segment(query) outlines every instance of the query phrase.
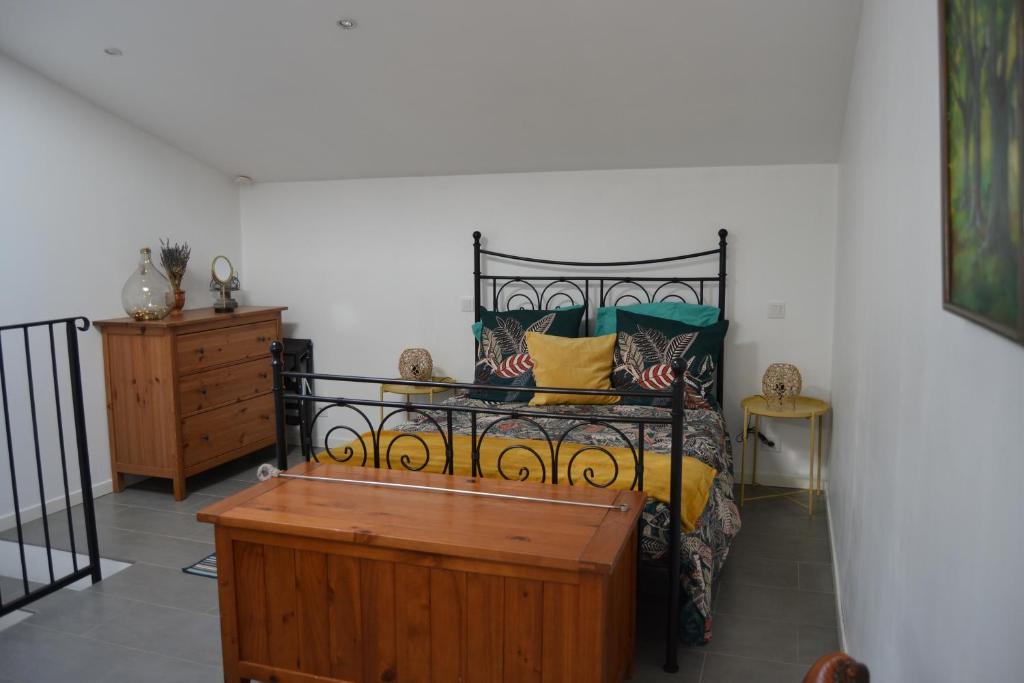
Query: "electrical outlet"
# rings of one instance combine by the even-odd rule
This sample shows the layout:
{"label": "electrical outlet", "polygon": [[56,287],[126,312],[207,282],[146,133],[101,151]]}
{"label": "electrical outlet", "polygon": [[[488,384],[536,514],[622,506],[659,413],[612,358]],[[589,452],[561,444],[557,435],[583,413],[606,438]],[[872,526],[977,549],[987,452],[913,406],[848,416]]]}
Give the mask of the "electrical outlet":
{"label": "electrical outlet", "polygon": [[460,298],[460,308],[461,312],[473,312],[473,297],[465,296]]}
{"label": "electrical outlet", "polygon": [[784,319],[786,316],[786,303],[782,301],[770,301],[768,304],[768,312],[767,317],[770,319]]}

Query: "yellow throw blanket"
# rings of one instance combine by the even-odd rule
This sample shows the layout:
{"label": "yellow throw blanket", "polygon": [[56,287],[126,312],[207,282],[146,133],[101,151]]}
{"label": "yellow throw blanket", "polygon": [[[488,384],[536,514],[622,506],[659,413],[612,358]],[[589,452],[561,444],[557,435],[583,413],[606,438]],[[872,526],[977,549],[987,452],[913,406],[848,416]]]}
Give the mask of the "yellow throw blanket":
{"label": "yellow throw blanket", "polygon": [[[596,447],[564,442],[559,452],[558,479],[560,484],[569,484],[570,460],[572,479],[578,485],[586,485],[586,479],[599,486],[615,478],[609,489],[629,489],[635,478],[635,464],[632,450],[624,447]],[[481,445],[480,465],[485,478],[501,478],[502,472],[510,479],[520,479],[523,473],[528,473],[527,481],[551,481],[550,447],[546,441],[488,438]],[[381,467],[387,467],[386,460],[390,448],[390,469],[419,469],[425,459],[424,444],[431,456],[420,472],[441,473],[445,464],[445,449],[443,436],[436,432],[406,432],[382,431],[380,437]],[[692,457],[684,456],[682,471],[682,500],[681,519],[684,532],[692,532],[706,505],[717,470]],[[670,496],[670,457],[664,454],[644,452],[644,491],[655,499],[668,504]],[[331,451],[337,459],[345,458],[349,447],[355,453],[344,464],[361,466],[365,447],[368,464],[373,462],[372,434],[367,433],[345,446],[332,447]],[[453,435],[453,459],[454,475],[471,476],[472,437],[467,435]],[[319,462],[334,462],[326,450],[316,455]],[[542,462],[525,448],[532,449],[541,455]],[[603,450],[613,455],[614,463]]]}

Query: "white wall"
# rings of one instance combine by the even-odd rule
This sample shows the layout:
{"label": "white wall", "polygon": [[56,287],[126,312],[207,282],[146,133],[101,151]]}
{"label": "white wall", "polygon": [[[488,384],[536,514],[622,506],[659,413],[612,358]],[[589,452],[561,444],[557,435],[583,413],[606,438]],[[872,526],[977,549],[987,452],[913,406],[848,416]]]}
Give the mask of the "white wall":
{"label": "white wall", "polygon": [[1021,543],[1024,421],[1024,348],[942,310],[939,74],[936,2],[869,0],[865,3],[841,158],[833,385],[835,412],[834,454],[829,494],[847,650],[867,663],[877,681],[1020,681],[1024,658],[1020,643],[1024,622],[1024,547]]}
{"label": "white wall", "polygon": [[[208,266],[213,256],[222,252],[241,262],[237,188],[229,179],[0,54],[0,290],[0,325],[76,315],[99,319],[125,315],[120,306],[120,289],[138,260],[138,248],[147,245],[157,249],[159,236],[192,245],[192,262],[184,284],[190,307],[209,305],[212,297],[206,290]],[[100,334],[94,329],[80,336],[86,418],[94,483],[109,486],[110,475]],[[24,400],[11,406],[22,506],[37,502],[30,431]],[[38,362],[35,374],[44,460],[55,463],[55,417],[43,407],[52,404],[52,378],[49,372],[48,345],[32,348]],[[25,385],[18,339],[4,335],[4,348],[13,389]],[[0,527],[7,523],[11,508],[7,466],[0,466]],[[60,493],[52,466],[47,469],[46,497]],[[70,429],[69,399],[64,395],[65,426]]]}
{"label": "white wall", "polygon": [[[473,344],[469,329],[473,314],[460,312],[460,297],[472,295],[472,230],[481,229],[491,249],[581,261],[644,258],[715,248],[719,226],[729,229],[728,316],[732,321],[726,353],[726,413],[733,430],[739,430],[738,398],[760,391],[760,376],[772,360],[792,361],[802,369],[808,394],[828,396],[830,387],[836,170],[832,165],[778,166],[519,174],[260,184],[242,190],[243,287],[255,303],[289,305],[285,320],[296,323],[289,333],[314,339],[320,371],[394,377],[403,347],[426,346],[442,371],[466,381],[472,378]],[[806,426],[783,430],[784,452],[761,459],[766,478],[789,480],[806,472]],[[776,299],[788,302],[786,320],[767,320],[767,303]],[[701,274],[718,272],[712,260]]]}

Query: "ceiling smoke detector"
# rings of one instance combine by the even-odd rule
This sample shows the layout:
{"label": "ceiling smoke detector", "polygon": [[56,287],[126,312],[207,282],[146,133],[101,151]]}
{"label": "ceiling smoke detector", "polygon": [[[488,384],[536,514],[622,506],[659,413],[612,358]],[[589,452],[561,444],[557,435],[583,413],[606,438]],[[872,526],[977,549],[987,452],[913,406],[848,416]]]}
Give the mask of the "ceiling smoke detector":
{"label": "ceiling smoke detector", "polygon": [[244,175],[238,175],[234,178],[237,185],[244,186],[248,186],[253,185],[254,181],[252,177]]}
{"label": "ceiling smoke detector", "polygon": [[357,27],[357,23],[354,19],[348,18],[342,18],[336,22],[339,27],[343,29],[348,30],[353,29]]}
{"label": "ceiling smoke detector", "polygon": [[122,49],[115,47],[108,47],[104,49],[104,54],[111,56],[122,56],[123,54]]}

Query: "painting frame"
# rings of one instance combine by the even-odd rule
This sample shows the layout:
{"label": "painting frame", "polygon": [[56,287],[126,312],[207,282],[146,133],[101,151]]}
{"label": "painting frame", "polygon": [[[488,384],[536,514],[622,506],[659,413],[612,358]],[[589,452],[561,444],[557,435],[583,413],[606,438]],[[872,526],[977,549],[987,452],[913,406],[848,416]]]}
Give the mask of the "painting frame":
{"label": "painting frame", "polygon": [[[951,161],[951,138],[950,95],[951,91],[949,50],[950,42],[948,12],[951,3],[975,3],[979,0],[937,0],[939,25],[938,37],[940,64],[940,119],[942,196],[942,285],[944,310],[956,314],[1018,343],[1024,346],[1024,229],[1021,225],[1021,214],[1018,208],[1016,220],[1019,236],[1015,255],[1011,252],[1010,261],[1016,261],[1016,322],[998,320],[955,299],[954,268],[957,247],[954,230],[954,194],[952,190],[954,170]],[[1024,202],[1024,107],[1018,106],[1013,120],[1016,124],[1017,138],[1013,158],[1017,171],[1016,186],[1018,204]],[[1014,34],[1015,52],[1024,48],[1024,0],[1008,0],[1017,10],[1009,30]],[[1012,219],[1004,224],[1009,235],[1013,229]]]}

